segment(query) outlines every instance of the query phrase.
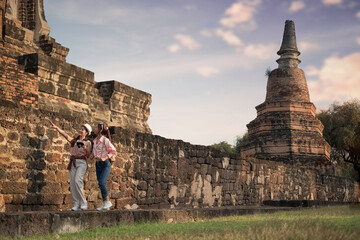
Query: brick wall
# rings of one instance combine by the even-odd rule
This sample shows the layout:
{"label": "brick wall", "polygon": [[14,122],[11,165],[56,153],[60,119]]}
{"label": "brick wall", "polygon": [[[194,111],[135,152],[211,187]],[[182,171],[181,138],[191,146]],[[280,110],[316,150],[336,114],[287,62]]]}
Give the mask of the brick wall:
{"label": "brick wall", "polygon": [[[194,145],[178,140],[167,139],[153,135],[115,127],[111,129],[113,142],[119,153],[112,167],[112,171],[107,183],[111,200],[116,208],[120,209],[127,205],[132,206],[136,204],[142,208],[216,207],[218,206],[259,205],[265,200],[310,200],[333,201],[359,201],[359,183],[335,176],[333,167],[325,166],[317,166],[317,168],[303,167],[270,161],[251,159],[243,159],[237,155],[228,155],[217,151],[209,147]],[[67,165],[70,147],[63,137],[49,127],[47,119],[51,119],[68,133],[76,134],[76,130],[86,119],[74,116],[67,116],[57,113],[29,108],[3,100],[0,100],[0,185],[0,206],[3,202],[2,210],[9,211],[34,210],[64,210],[73,207],[69,187]],[[84,187],[90,210],[101,204],[101,197],[96,178],[94,161],[90,159]],[[92,127],[96,123],[91,122]]]}
{"label": "brick wall", "polygon": [[25,72],[23,66],[19,65],[17,59],[12,58],[4,48],[0,46],[0,98],[11,101],[17,102],[25,106],[37,108],[38,106],[38,77],[31,73]]}
{"label": "brick wall", "polygon": [[152,133],[147,121],[150,115],[151,94],[147,93],[131,87],[119,82],[115,81],[103,81],[97,83],[95,87],[99,89],[99,94],[103,99],[104,103],[108,105],[110,112],[110,117],[112,120],[112,125],[117,126],[129,126],[126,128],[131,128],[136,129],[141,132]]}
{"label": "brick wall", "polygon": [[[36,75],[38,80],[38,108],[54,112],[61,112],[63,115],[78,116],[97,121],[108,122],[115,126],[120,126],[126,128],[134,128],[141,132],[152,133],[147,121],[150,114],[151,95],[139,90],[114,81],[113,82],[111,91],[114,93],[108,102],[104,102],[105,99],[99,95],[99,90],[95,85],[94,73],[66,62],[66,57],[69,51],[69,49],[62,46],[49,36],[43,35],[39,37],[39,42],[34,42],[34,32],[20,24],[24,24],[20,16],[20,20],[5,18],[4,27],[4,47],[7,53],[6,57],[17,59],[22,64],[25,71]],[[23,9],[20,15],[24,15],[26,11],[31,11],[34,1],[21,1],[19,6]],[[7,84],[2,87],[6,91],[11,90]],[[10,98],[2,96],[5,100]],[[4,70],[7,62],[4,62]],[[29,7],[24,7],[27,3]]]}

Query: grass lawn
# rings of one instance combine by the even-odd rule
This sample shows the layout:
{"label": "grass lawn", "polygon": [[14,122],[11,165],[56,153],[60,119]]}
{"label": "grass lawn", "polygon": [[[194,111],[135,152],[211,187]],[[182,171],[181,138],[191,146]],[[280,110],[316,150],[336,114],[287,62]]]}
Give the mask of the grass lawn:
{"label": "grass lawn", "polygon": [[360,206],[336,206],[332,207],[328,207],[308,209],[296,211],[280,212],[269,214],[248,215],[227,217],[183,223],[147,223],[132,225],[121,225],[109,228],[101,228],[68,234],[54,234],[42,237],[20,238],[23,239],[108,239],[141,239],[146,240],[161,239],[179,239],[183,240],[196,239],[283,239],[322,239],[326,240],[337,239],[360,239]]}

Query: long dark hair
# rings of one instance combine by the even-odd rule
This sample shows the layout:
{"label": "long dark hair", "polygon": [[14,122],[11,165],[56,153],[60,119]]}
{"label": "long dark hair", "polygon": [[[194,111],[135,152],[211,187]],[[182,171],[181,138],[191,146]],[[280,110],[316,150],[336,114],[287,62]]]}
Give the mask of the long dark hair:
{"label": "long dark hair", "polygon": [[105,123],[99,123],[98,125],[98,129],[101,135],[103,135],[107,137],[110,141],[111,142],[110,130],[109,129],[106,125]]}

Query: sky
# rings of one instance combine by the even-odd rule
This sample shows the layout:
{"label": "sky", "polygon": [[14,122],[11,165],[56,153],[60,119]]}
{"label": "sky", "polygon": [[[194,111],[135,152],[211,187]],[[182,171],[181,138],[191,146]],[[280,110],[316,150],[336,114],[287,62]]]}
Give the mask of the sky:
{"label": "sky", "polygon": [[278,51],[281,43],[285,21],[289,19],[294,21],[298,48],[301,53],[299,59],[303,62],[298,66],[305,71],[311,100],[319,110],[328,108],[335,101],[339,103],[356,98],[360,100],[360,0],[308,0],[290,1],[268,0],[77,0],[44,0],[46,18],[51,28],[50,34],[57,42],[70,49],[67,62],[94,72],[96,81],[116,80],[130,86],[152,94],[151,113],[148,122],[153,134],[172,139],[179,139],[194,144],[209,145],[223,141],[234,144],[237,136],[241,136],[247,131],[246,124],[256,118],[255,107],[265,101],[267,78],[265,74],[266,70],[277,68]]}

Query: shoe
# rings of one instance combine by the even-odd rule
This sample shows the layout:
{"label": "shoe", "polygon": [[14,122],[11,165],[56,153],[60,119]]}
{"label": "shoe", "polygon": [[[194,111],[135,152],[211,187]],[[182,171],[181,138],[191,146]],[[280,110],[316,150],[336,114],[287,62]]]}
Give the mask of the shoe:
{"label": "shoe", "polygon": [[112,205],[113,204],[109,201],[106,201],[104,204],[103,209],[105,210],[109,210]]}
{"label": "shoe", "polygon": [[75,205],[71,210],[73,211],[77,211],[81,209],[79,205]]}
{"label": "shoe", "polygon": [[103,210],[109,210],[112,205],[113,204],[109,201],[107,201],[103,203],[101,207],[100,207],[96,209],[100,211]]}
{"label": "shoe", "polygon": [[96,209],[99,211],[103,210],[104,204],[103,204],[98,208]]}
{"label": "shoe", "polygon": [[80,209],[82,210],[86,210],[87,208],[87,203],[83,204],[81,204]]}

